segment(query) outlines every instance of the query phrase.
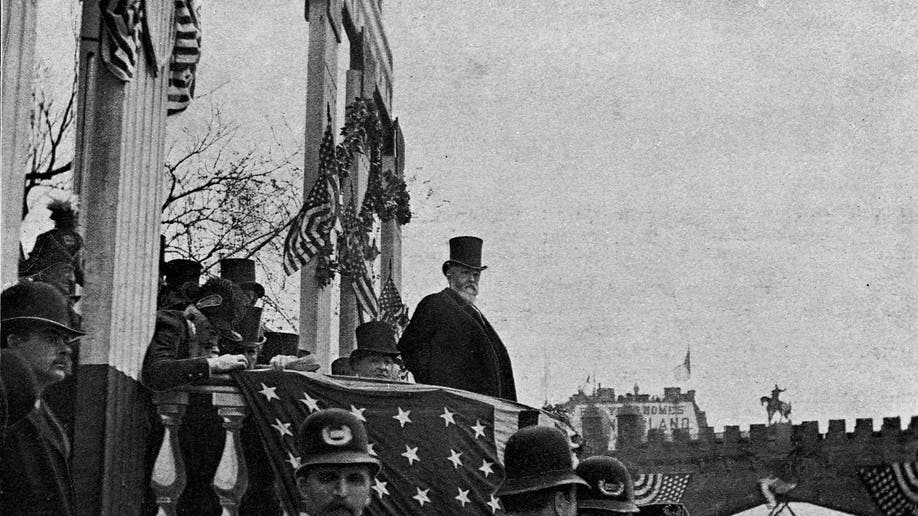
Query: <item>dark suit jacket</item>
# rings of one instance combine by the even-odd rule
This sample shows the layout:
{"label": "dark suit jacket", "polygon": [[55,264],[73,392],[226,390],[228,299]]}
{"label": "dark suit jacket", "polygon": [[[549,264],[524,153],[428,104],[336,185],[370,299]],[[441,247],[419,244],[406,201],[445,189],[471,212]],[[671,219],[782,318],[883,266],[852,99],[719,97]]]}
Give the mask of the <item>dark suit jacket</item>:
{"label": "dark suit jacket", "polygon": [[74,514],[74,496],[70,462],[70,444],[63,427],[56,419],[45,403],[39,407],[32,409],[25,418],[7,428],[0,451],[0,507],[4,514],[65,515]]}
{"label": "dark suit jacket", "polygon": [[141,373],[141,382],[152,391],[163,391],[186,384],[199,379],[209,378],[210,372],[206,359],[202,357],[190,358],[190,344],[191,336],[187,321],[182,312],[169,310],[157,311],[155,330],[145,356]]}
{"label": "dark suit jacket", "polygon": [[516,401],[515,385],[510,359],[505,347],[492,327],[476,308],[466,302],[453,290],[448,288],[438,293],[427,296],[419,303],[397,346],[406,365],[419,383],[441,385]]}

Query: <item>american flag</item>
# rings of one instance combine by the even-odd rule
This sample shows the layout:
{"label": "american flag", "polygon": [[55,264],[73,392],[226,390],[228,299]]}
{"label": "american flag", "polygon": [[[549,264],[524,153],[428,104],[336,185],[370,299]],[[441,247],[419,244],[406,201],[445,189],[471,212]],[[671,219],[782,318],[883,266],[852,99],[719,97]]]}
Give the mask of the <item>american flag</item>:
{"label": "american flag", "polygon": [[653,473],[638,475],[634,480],[635,503],[639,505],[666,503],[680,503],[690,478],[690,474]]}
{"label": "american flag", "polygon": [[370,443],[368,452],[382,460],[383,468],[372,484],[372,501],[365,515],[443,515],[466,514],[489,515],[501,513],[499,502],[493,494],[503,477],[503,453],[506,441],[518,428],[535,424],[558,425],[545,413],[520,404],[445,387],[326,376],[314,373],[257,370],[234,373],[271,460],[282,501],[288,513],[294,514],[298,496],[293,473],[303,460],[294,444],[298,425],[313,411],[333,407],[348,410],[366,423]]}
{"label": "american flag", "polygon": [[330,242],[330,234],[338,215],[340,191],[332,125],[329,119],[320,148],[320,163],[317,179],[306,198],[303,207],[294,219],[285,241],[283,265],[285,273],[290,275],[304,265],[324,247]]}
{"label": "american flag", "polygon": [[383,286],[380,297],[380,319],[391,326],[397,339],[408,321],[408,310],[407,306],[403,304],[399,293],[391,274]]}
{"label": "american flag", "polygon": [[102,59],[109,71],[121,81],[127,82],[132,80],[136,67],[138,56],[138,49],[142,24],[143,8],[141,0],[103,0],[100,5],[103,30],[101,41],[101,49]]}
{"label": "american flag", "polygon": [[201,40],[201,31],[199,19],[200,12],[196,0],[175,0],[175,26],[176,30],[175,43],[169,68],[169,77],[167,115],[179,114],[188,107],[194,95],[196,66],[200,58]]}
{"label": "american flag", "polygon": [[860,477],[874,501],[884,514],[892,516],[918,516],[918,462],[909,462],[859,468],[858,472]]}
{"label": "american flag", "polygon": [[362,323],[377,319],[379,315],[379,304],[367,269],[363,251],[363,240],[359,234],[361,230],[356,214],[355,195],[352,189],[350,200],[345,209],[342,218],[342,224],[344,236],[343,240],[344,244],[341,248],[343,265],[341,273],[347,275],[356,298],[360,322]]}

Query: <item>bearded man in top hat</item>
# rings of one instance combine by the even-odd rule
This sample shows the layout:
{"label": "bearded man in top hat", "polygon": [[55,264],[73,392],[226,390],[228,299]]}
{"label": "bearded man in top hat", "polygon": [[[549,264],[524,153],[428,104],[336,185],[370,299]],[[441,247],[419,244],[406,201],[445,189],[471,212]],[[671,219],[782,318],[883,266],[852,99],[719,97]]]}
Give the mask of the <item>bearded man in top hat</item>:
{"label": "bearded man in top hat", "polygon": [[42,397],[47,388],[63,380],[72,372],[72,342],[85,334],[71,326],[66,298],[54,286],[41,282],[25,281],[4,290],[0,299],[0,340],[3,383],[9,389],[6,408],[11,418],[0,436],[0,505],[6,514],[52,514],[67,515],[75,513],[71,465],[70,443],[65,429]]}
{"label": "bearded man in top hat", "polygon": [[398,348],[407,367],[417,382],[456,388],[515,401],[516,393],[511,363],[507,350],[494,329],[476,306],[481,272],[488,267],[481,265],[482,240],[472,236],[450,238],[450,259],[443,264],[442,270],[447,279],[448,287],[437,293],[425,297],[418,305],[398,344]]}

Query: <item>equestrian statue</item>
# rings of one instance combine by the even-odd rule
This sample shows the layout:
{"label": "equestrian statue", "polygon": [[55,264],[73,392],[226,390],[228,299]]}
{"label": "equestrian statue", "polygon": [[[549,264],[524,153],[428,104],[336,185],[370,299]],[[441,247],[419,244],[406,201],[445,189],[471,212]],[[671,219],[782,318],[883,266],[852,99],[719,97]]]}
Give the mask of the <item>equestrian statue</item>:
{"label": "equestrian statue", "polygon": [[776,423],[780,422],[783,419],[790,423],[791,404],[790,403],[779,400],[779,394],[787,389],[780,389],[777,384],[776,384],[771,397],[766,396],[760,397],[761,404],[766,405],[767,415],[768,413],[768,424],[771,425],[774,414],[778,413],[778,419]]}

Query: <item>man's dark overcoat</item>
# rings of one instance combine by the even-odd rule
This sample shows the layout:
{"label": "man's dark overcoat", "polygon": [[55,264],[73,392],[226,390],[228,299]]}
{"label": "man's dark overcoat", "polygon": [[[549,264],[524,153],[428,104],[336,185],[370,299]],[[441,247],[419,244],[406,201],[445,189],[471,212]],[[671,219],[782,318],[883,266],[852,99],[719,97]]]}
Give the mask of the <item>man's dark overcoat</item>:
{"label": "man's dark overcoat", "polygon": [[493,328],[480,312],[449,287],[440,292],[427,296],[420,302],[398,344],[398,348],[408,369],[419,383],[446,386],[516,401],[516,391],[510,359],[506,348]]}
{"label": "man's dark overcoat", "polygon": [[170,310],[161,310],[157,312],[155,330],[144,359],[141,375],[141,382],[153,391],[161,391],[170,389],[209,377],[210,372],[206,357],[191,357],[191,330],[183,312]]}
{"label": "man's dark overcoat", "polygon": [[8,387],[17,389],[11,407],[10,414],[18,414],[9,423],[0,436],[0,510],[3,514],[74,515],[74,496],[70,462],[70,444],[63,426],[58,421],[46,404],[42,402],[29,410],[23,404],[34,403],[35,397],[20,396],[24,390],[34,390],[34,381],[25,367],[13,368],[15,358],[4,352],[2,360],[4,382]]}

